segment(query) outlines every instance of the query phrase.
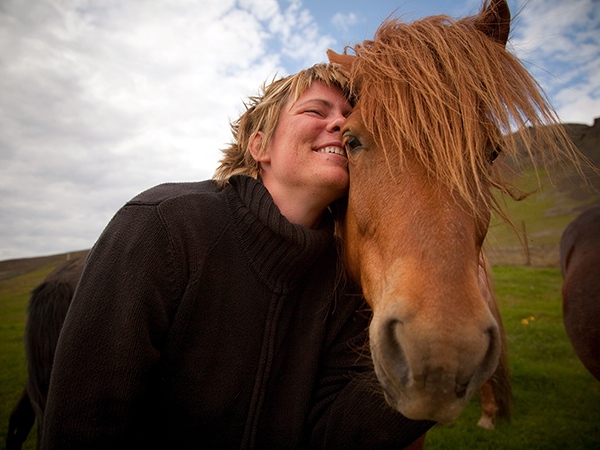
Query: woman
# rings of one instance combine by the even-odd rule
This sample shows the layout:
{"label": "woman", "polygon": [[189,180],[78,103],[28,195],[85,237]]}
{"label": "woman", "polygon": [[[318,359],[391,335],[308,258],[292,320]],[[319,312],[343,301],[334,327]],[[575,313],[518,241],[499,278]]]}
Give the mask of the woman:
{"label": "woman", "polygon": [[423,434],[431,423],[410,421],[388,407],[378,389],[365,345],[368,317],[355,312],[363,306],[362,299],[339,286],[340,272],[329,205],[344,196],[349,182],[340,130],[352,107],[346,91],[347,77],[335,65],[318,65],[265,87],[261,96],[251,98],[246,112],[233,126],[234,141],[227,150],[213,181],[161,185],[139,195],[119,210],[91,252],[59,340],[44,423],[42,448],[244,448],[276,449],[311,448],[402,448]]}

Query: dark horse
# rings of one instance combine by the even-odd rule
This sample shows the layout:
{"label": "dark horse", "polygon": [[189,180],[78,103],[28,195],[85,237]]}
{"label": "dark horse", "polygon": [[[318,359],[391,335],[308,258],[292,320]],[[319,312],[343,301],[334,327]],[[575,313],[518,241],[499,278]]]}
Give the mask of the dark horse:
{"label": "dark horse", "polygon": [[596,379],[600,380],[600,204],[586,210],[568,225],[563,234],[560,247],[561,255],[561,264],[564,280],[562,292],[564,325],[569,339],[577,355],[584,365]]}
{"label": "dark horse", "polygon": [[6,441],[7,450],[20,449],[27,437],[37,417],[38,423],[38,444],[48,390],[54,354],[60,331],[76,287],[82,272],[87,252],[86,253],[62,263],[46,277],[44,281],[32,291],[28,307],[28,317],[26,325],[24,339],[28,373],[28,379],[27,384],[19,401],[11,413]]}

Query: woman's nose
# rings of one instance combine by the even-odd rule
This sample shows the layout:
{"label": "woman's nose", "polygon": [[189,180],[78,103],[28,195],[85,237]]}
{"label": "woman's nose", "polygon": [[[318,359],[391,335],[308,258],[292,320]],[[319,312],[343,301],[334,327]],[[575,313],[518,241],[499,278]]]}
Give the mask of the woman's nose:
{"label": "woman's nose", "polygon": [[335,114],[329,122],[327,126],[327,131],[332,132],[340,132],[346,120],[346,117],[340,113],[336,114]]}

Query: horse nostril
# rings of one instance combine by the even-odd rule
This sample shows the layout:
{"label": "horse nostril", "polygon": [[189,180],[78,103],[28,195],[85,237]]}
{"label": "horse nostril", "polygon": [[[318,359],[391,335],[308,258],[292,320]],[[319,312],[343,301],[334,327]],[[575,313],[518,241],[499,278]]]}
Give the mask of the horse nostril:
{"label": "horse nostril", "polygon": [[393,319],[388,322],[385,333],[385,339],[384,344],[386,352],[390,358],[392,368],[395,372],[402,384],[406,386],[409,382],[410,375],[405,353],[402,348],[398,335],[398,333],[403,326],[403,324],[400,320]]}
{"label": "horse nostril", "polygon": [[[473,376],[471,382],[465,386],[466,390],[469,391],[469,384],[473,385],[474,389],[478,389],[486,380],[490,378],[498,366],[501,349],[501,341],[499,328],[496,326],[490,326],[485,332],[488,338],[488,347],[483,359],[480,363],[479,367]],[[459,385],[457,382],[457,396],[459,391],[462,392],[462,385],[459,389]]]}

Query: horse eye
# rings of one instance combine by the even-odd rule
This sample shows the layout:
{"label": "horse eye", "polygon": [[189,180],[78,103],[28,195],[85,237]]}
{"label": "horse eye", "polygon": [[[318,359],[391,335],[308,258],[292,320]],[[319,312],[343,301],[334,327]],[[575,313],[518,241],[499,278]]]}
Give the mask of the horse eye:
{"label": "horse eye", "polygon": [[362,148],[362,145],[360,141],[354,136],[348,135],[346,138],[344,146],[345,146],[345,149],[348,154],[353,153],[354,153],[361,148]]}
{"label": "horse eye", "polygon": [[499,146],[496,146],[492,151],[488,157],[488,162],[491,164],[495,163],[494,162],[500,154],[502,150]]}

